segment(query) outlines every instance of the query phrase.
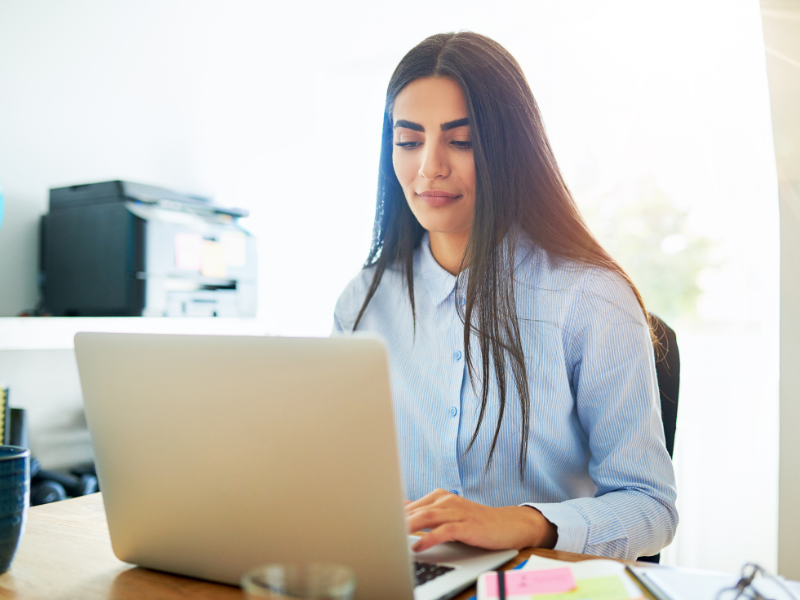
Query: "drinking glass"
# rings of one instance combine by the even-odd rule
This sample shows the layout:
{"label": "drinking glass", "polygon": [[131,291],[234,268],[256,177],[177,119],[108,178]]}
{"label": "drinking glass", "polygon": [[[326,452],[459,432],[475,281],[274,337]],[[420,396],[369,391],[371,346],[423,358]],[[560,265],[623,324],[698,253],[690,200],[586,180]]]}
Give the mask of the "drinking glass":
{"label": "drinking glass", "polygon": [[354,596],[356,581],[354,572],[349,567],[333,564],[310,563],[308,564],[271,564],[254,568],[246,573],[242,578],[242,586],[248,600],[261,600],[265,598],[272,600],[288,600],[292,599],[315,600],[351,600]]}

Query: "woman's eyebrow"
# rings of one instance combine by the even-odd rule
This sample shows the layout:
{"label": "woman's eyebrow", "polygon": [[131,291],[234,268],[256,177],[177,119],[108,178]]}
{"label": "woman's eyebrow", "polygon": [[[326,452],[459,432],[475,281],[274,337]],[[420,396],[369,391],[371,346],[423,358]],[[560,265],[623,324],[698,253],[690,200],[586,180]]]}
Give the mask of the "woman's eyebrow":
{"label": "woman's eyebrow", "polygon": [[441,124],[441,131],[445,132],[452,129],[463,126],[468,126],[469,122],[468,118],[464,118],[452,121]]}
{"label": "woman's eyebrow", "polygon": [[399,120],[394,123],[393,130],[399,127],[406,128],[416,131],[421,132],[425,131],[424,127],[420,124],[405,120]]}
{"label": "woman's eyebrow", "polygon": [[[393,129],[400,127],[409,129],[420,132],[424,132],[425,130],[421,124],[405,120],[398,120],[393,124]],[[469,121],[467,117],[459,119],[441,124],[441,131],[445,132],[452,129],[464,126],[469,126]]]}

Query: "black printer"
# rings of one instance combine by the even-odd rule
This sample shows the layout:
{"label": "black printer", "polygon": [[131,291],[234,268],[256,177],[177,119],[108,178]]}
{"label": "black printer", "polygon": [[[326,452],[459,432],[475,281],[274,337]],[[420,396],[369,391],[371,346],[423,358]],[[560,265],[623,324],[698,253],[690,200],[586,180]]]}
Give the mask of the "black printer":
{"label": "black printer", "polygon": [[42,217],[41,276],[44,312],[57,316],[231,317],[254,317],[256,313],[256,240],[237,220],[249,214],[245,209],[219,207],[207,199],[178,194],[162,188],[123,181],[110,181],[50,189],[49,213]]}

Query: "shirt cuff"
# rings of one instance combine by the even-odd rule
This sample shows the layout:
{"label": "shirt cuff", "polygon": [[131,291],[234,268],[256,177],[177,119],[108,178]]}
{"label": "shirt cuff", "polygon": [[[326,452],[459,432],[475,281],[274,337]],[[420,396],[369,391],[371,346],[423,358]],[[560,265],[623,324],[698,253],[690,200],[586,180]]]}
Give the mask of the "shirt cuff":
{"label": "shirt cuff", "polygon": [[545,518],[557,527],[557,542],[554,548],[556,550],[577,553],[584,553],[588,537],[588,524],[582,514],[575,508],[565,503],[527,503],[523,506],[530,506],[541,512]]}

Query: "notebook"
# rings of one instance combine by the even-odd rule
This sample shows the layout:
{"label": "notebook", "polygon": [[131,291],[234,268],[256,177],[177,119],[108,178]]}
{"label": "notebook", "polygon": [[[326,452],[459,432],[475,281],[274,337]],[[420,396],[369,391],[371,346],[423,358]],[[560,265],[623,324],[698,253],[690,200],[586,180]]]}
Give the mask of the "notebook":
{"label": "notebook", "polygon": [[[687,568],[655,568],[629,567],[630,571],[648,590],[658,600],[718,600],[721,590],[735,588],[740,579],[739,575]],[[752,584],[752,590],[741,597],[752,598],[752,591],[756,591],[764,598],[775,600],[800,600],[800,583],[772,577],[757,577]],[[728,594],[731,598],[737,594]]]}
{"label": "notebook", "polygon": [[521,571],[506,571],[502,577],[494,573],[485,573],[479,578],[477,600],[529,600],[533,597],[551,600],[644,600],[643,593],[626,571],[625,565],[621,562],[604,559],[592,559],[576,562],[568,562],[531,555]]}

